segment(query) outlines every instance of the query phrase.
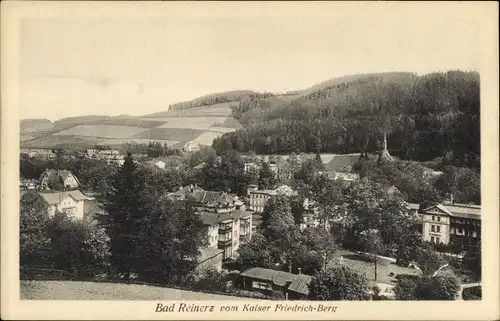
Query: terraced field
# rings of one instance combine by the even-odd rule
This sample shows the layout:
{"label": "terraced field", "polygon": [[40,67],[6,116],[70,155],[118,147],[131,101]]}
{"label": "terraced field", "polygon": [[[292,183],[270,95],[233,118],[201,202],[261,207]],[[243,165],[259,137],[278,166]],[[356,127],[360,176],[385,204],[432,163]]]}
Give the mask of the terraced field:
{"label": "terraced field", "polygon": [[216,104],[209,106],[200,107],[181,110],[174,110],[156,113],[142,116],[141,119],[149,118],[172,117],[189,117],[212,116],[231,116],[231,111],[230,106],[239,104],[236,102],[226,103]]}
{"label": "terraced field", "polygon": [[153,141],[164,143],[173,148],[182,148],[188,141],[194,141],[201,145],[211,146],[214,139],[225,133],[231,132],[242,128],[241,124],[231,116],[230,103],[223,103],[210,106],[174,111],[169,111],[138,117],[129,116],[108,118],[99,117],[94,120],[83,117],[80,123],[76,120],[66,126],[60,126],[31,133],[25,133],[21,138],[21,148],[69,148],[73,149],[90,148],[96,145],[106,145],[115,146],[128,143],[146,144]]}
{"label": "terraced field", "polygon": [[109,125],[80,125],[52,134],[55,136],[81,136],[105,138],[122,138],[131,137],[147,130],[146,128],[138,127],[127,126]]}

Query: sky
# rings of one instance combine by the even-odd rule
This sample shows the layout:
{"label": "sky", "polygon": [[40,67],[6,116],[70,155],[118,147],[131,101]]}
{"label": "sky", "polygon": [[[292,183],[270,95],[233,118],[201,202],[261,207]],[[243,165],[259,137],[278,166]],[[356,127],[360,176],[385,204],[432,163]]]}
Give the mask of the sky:
{"label": "sky", "polygon": [[416,3],[357,5],[326,3],[287,3],[289,10],[281,9],[277,4],[253,3],[239,7],[215,2],[206,5],[199,11],[183,10],[181,14],[166,13],[162,15],[150,8],[153,14],[121,15],[84,17],[73,12],[48,17],[40,16],[23,19],[20,28],[19,81],[21,118],[47,118],[53,120],[78,115],[140,115],[167,110],[169,104],[189,100],[210,93],[242,89],[277,92],[302,89],[331,78],[352,74],[393,71],[409,71],[421,74],[452,69],[477,70],[480,56],[478,16],[471,5],[456,6],[456,11],[442,6],[424,7]]}

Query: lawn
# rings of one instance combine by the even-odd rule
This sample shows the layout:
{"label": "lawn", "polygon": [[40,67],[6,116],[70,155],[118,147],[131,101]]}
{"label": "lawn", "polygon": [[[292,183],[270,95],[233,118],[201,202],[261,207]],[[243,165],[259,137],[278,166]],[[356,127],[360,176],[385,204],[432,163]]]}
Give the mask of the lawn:
{"label": "lawn", "polygon": [[67,148],[71,149],[84,148],[91,148],[104,140],[96,137],[67,136],[58,136],[50,135],[25,142],[21,142],[21,148]]}
{"label": "lawn", "polygon": [[[375,282],[374,264],[365,260],[359,255],[355,253],[350,251],[343,250],[338,253],[343,256],[343,264],[356,271],[361,274],[365,275],[370,283]],[[377,270],[377,283],[383,283],[393,285],[395,284],[395,277],[399,274],[411,274],[415,275],[419,273],[416,270],[398,266],[398,265],[387,262],[378,263]],[[394,273],[394,276],[389,276],[390,272]]]}
{"label": "lawn", "polygon": [[28,300],[233,300],[244,299],[239,297],[219,295],[206,293],[143,285],[90,282],[63,281],[21,281],[20,294],[21,292],[21,299]]}

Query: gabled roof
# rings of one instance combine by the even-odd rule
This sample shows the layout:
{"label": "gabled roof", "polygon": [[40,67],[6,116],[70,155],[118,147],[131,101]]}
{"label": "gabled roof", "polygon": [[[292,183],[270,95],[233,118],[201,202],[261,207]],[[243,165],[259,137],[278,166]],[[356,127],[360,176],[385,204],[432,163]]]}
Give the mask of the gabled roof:
{"label": "gabled roof", "polygon": [[293,281],[295,279],[296,275],[286,272],[268,269],[257,267],[246,270],[247,271],[241,272],[241,276],[273,282],[276,285],[280,286],[284,286],[288,283]]}
{"label": "gabled roof", "polygon": [[432,208],[436,208],[448,215],[452,217],[476,219],[480,219],[481,209],[480,205],[466,204],[438,204],[427,208],[423,210],[424,213],[432,209]]}
{"label": "gabled roof", "polygon": [[[46,169],[44,173],[43,172],[40,178],[41,179],[43,179],[44,176],[48,176],[49,178],[53,178],[57,176],[64,182],[68,176],[72,174],[71,171],[67,170],[66,170]],[[79,185],[79,181],[76,176],[73,175],[73,176]]]}
{"label": "gabled roof", "polygon": [[39,193],[42,197],[49,205],[53,205],[60,204],[65,197],[70,197],[74,199],[76,201],[88,200],[92,200],[94,198],[91,198],[85,195],[78,190],[74,190],[76,191],[57,192],[49,193],[42,193],[44,192]]}
{"label": "gabled roof", "polygon": [[294,279],[290,285],[289,284],[288,290],[306,295],[309,295],[309,291],[308,286],[312,279],[312,277],[308,275],[302,274],[298,274],[300,275],[296,275]]}

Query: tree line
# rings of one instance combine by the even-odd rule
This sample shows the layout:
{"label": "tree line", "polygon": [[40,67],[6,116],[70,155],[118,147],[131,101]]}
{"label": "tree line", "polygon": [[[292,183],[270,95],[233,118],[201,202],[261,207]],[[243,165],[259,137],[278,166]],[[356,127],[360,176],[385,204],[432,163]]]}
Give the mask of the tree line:
{"label": "tree line", "polygon": [[261,154],[287,154],[293,152],[315,152],[315,142],[319,137],[322,141],[321,152],[344,153],[357,152],[366,153],[381,149],[385,140],[389,149],[398,157],[420,161],[442,157],[447,164],[479,168],[480,148],[480,111],[479,74],[474,72],[450,71],[445,73],[433,73],[428,75],[403,77],[396,82],[387,81],[382,77],[377,77],[335,85],[290,101],[284,100],[255,98],[240,101],[238,105],[233,107],[233,116],[244,125],[245,129],[225,134],[214,141],[213,147],[219,153],[227,149],[233,149],[244,152],[251,151]]}

